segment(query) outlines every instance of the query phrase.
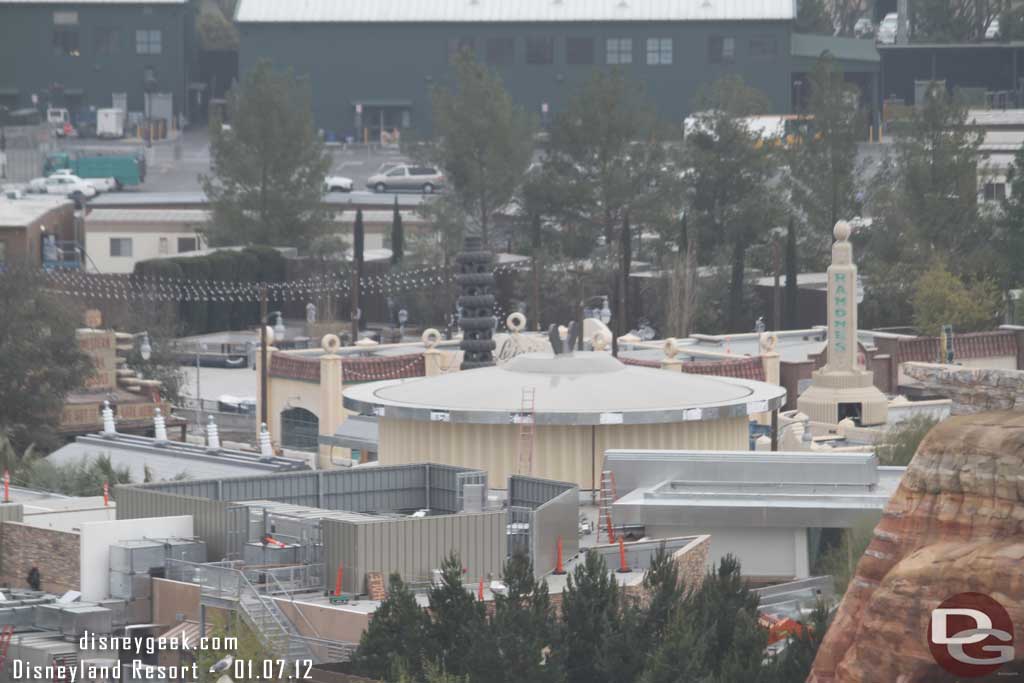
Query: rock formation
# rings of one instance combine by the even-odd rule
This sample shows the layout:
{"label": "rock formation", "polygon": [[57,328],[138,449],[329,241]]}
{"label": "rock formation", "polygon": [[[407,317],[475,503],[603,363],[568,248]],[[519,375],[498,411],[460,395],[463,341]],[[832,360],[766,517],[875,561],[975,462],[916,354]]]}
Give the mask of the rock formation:
{"label": "rock formation", "polygon": [[[931,610],[952,595],[964,592],[987,593],[1006,608],[1016,626],[1016,658],[1024,661],[1024,412],[998,412],[951,418],[935,427],[921,444],[900,485],[887,506],[817,656],[808,683],[938,683],[957,680],[937,666],[929,650],[927,638]],[[1008,671],[1019,670],[1020,661],[1005,665]]]}

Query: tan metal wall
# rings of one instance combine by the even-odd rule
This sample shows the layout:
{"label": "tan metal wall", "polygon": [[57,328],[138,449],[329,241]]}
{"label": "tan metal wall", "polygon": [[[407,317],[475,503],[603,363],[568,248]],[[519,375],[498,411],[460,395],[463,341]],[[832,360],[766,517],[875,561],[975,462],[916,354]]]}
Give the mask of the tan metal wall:
{"label": "tan metal wall", "polygon": [[386,577],[396,571],[407,581],[429,581],[431,570],[439,567],[446,556],[454,550],[459,556],[469,581],[500,575],[507,555],[507,517],[504,511],[416,518],[407,518],[360,523],[326,519],[322,523],[327,576],[335,577],[340,562],[344,566],[342,587],[345,592],[365,593],[366,572],[381,571]]}
{"label": "tan metal wall", "polygon": [[19,503],[6,503],[4,504],[0,504],[0,522],[10,521],[19,522],[23,521],[23,506]]}
{"label": "tan metal wall", "polygon": [[133,519],[170,516],[191,515],[194,521],[194,532],[196,536],[206,541],[208,556],[211,561],[219,560],[224,557],[228,550],[228,533],[231,522],[227,509],[233,505],[229,502],[210,500],[158,492],[127,486],[117,486],[115,492],[117,503],[117,519]]}
{"label": "tan metal wall", "polygon": [[[599,488],[601,462],[606,448],[659,449],[748,450],[748,418],[741,416],[729,419],[644,425],[565,426],[537,426],[531,476],[574,483],[585,491]],[[379,461],[385,465],[431,462],[486,470],[491,487],[499,488],[516,472],[519,438],[518,425],[457,424],[381,418]]]}

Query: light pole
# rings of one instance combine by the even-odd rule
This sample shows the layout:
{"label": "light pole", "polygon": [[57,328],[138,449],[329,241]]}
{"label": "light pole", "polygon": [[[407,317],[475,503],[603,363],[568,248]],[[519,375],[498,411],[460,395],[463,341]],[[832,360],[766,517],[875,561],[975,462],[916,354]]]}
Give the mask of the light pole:
{"label": "light pole", "polygon": [[198,404],[198,425],[201,432],[204,422],[204,416],[203,401],[201,393],[201,376],[200,372],[201,362],[201,354],[207,351],[207,343],[199,343],[196,348],[196,396]]}

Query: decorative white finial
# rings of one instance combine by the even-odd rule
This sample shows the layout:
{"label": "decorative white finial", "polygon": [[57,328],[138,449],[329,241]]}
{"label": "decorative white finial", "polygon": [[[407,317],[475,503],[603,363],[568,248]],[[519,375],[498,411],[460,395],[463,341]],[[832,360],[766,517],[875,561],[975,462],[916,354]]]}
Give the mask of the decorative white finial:
{"label": "decorative white finial", "polygon": [[437,345],[441,339],[441,334],[436,328],[428,328],[421,334],[421,340],[426,348],[431,349]]}
{"label": "decorative white finial", "polygon": [[117,435],[114,414],[109,402],[106,399],[103,403],[103,408],[101,413],[103,426],[102,434],[106,437],[112,437]]}
{"label": "decorative white finial", "polygon": [[219,436],[219,430],[213,415],[208,416],[207,433],[207,450],[212,451],[220,450],[221,446]]}
{"label": "decorative white finial", "polygon": [[259,445],[260,453],[263,456],[273,456],[274,454],[268,429],[266,423],[261,423],[261,428],[258,441]]}
{"label": "decorative white finial", "polygon": [[355,346],[362,348],[372,348],[378,346],[379,344],[378,342],[369,337],[363,337],[356,342]]}
{"label": "decorative white finial", "polygon": [[591,344],[594,350],[600,352],[607,348],[611,342],[610,335],[606,332],[602,330],[598,330],[593,336]]}
{"label": "decorative white finial", "polygon": [[324,352],[330,354],[334,354],[339,350],[341,345],[339,337],[333,334],[327,334],[322,337],[321,346]]}
{"label": "decorative white finial", "polygon": [[834,237],[837,241],[844,242],[848,240],[852,232],[852,226],[846,221],[841,220],[836,223],[833,233]]}
{"label": "decorative white finial", "polygon": [[156,407],[154,415],[154,434],[157,445],[165,444],[168,440],[168,438],[165,419],[160,409]]}
{"label": "decorative white finial", "polygon": [[520,312],[513,312],[507,317],[506,324],[507,328],[513,333],[518,333],[525,329],[527,320],[524,314]]}
{"label": "decorative white finial", "polygon": [[663,353],[666,359],[674,359],[678,353],[678,347],[676,339],[671,337],[664,340],[663,347]]}

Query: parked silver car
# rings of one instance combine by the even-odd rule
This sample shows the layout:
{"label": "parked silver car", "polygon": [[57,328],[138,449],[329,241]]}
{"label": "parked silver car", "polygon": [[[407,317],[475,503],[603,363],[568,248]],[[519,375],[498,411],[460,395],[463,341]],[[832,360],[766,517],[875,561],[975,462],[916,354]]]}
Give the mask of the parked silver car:
{"label": "parked silver car", "polygon": [[370,176],[367,182],[367,187],[379,193],[391,190],[418,190],[426,194],[430,194],[443,187],[445,180],[439,169],[430,166],[402,164],[394,167],[384,172]]}

